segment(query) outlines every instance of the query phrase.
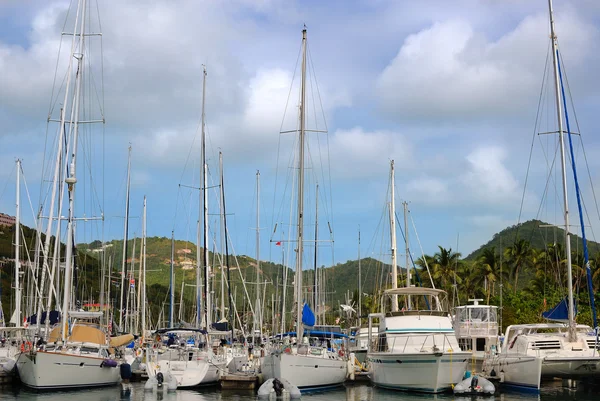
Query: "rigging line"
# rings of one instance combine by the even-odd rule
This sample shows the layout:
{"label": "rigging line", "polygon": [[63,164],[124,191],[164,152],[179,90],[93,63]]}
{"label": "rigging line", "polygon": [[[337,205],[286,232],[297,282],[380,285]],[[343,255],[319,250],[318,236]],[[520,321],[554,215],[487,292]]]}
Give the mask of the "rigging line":
{"label": "rigging line", "polygon": [[[313,77],[310,81],[311,91],[311,95],[313,103],[313,112],[315,120],[316,130],[319,131],[318,126],[318,121],[316,113],[316,109],[315,92],[313,89],[313,79],[318,92],[318,84],[316,76],[316,72],[312,60],[312,55],[309,47],[307,42],[307,48],[309,64],[309,77]],[[320,138],[320,133],[316,131],[317,146],[319,157],[320,168],[321,174],[321,182],[326,183],[324,172],[325,170],[322,153]],[[325,199],[325,208],[326,216],[329,216],[329,219],[332,220],[332,215],[333,211],[328,207],[332,205],[328,201],[328,194],[324,191],[323,195]],[[327,126],[326,121],[324,121],[325,131],[327,131]],[[324,115],[324,111],[322,109],[323,118],[325,119]],[[322,108],[321,101],[320,103]]]}
{"label": "rigging line", "polygon": [[[283,131],[283,127],[289,103],[298,66],[302,47],[300,47],[299,50],[292,78],[290,85],[282,119],[280,126],[280,133],[278,136],[278,141],[276,163],[275,179],[273,195],[273,210],[276,206],[276,197],[278,184],[279,174],[279,167],[281,152],[281,137],[282,139],[281,131]],[[272,213],[271,223],[271,227],[275,226],[276,215]],[[277,213],[277,217],[282,213],[281,210],[283,203],[283,197],[282,200],[279,213]],[[284,190],[284,195],[287,188],[287,184]],[[298,121],[295,126],[298,127]]]}
{"label": "rigging line", "polygon": [[0,199],[2,199],[7,189],[9,182],[10,182],[8,177],[12,177],[12,176],[15,172],[16,166],[17,165],[13,163],[13,166],[10,173],[7,177],[4,187],[1,193],[0,194]]}
{"label": "rigging line", "polygon": [[[401,233],[403,240],[406,241],[406,237],[399,218],[397,212],[394,217],[395,218]],[[418,280],[421,285],[422,288],[423,286],[420,279],[420,278],[416,269],[414,260],[409,250],[408,255],[414,268]],[[426,295],[423,296],[425,302],[428,309],[431,309],[429,302]],[[406,278],[408,282],[408,273],[411,268],[410,266],[405,266],[406,272]],[[407,286],[408,288],[411,284],[407,282]],[[406,227],[406,230],[408,230],[408,227]],[[431,275],[430,278],[431,280]]]}
{"label": "rigging line", "polygon": [[548,67],[549,51],[547,51],[546,60],[544,67],[544,71],[540,91],[537,110],[536,113],[536,117],[534,125],[532,141],[531,145],[525,180],[521,201],[517,224],[517,229],[515,233],[515,237],[514,242],[518,239],[519,227],[521,220],[523,211],[525,195],[528,182],[532,158],[537,126],[540,115],[540,110],[542,99],[544,84],[547,75]]}
{"label": "rigging line", "polygon": [[[432,288],[436,288],[432,278],[430,270],[428,265],[426,256],[422,247],[422,246],[415,223],[410,210],[409,209],[409,213],[417,241],[419,245],[423,259],[424,263],[430,279],[432,286]],[[413,263],[414,265],[414,260]]]}
{"label": "rigging line", "polygon": [[[563,106],[565,109],[565,118],[569,142],[569,147],[571,156],[571,160],[574,179],[576,191],[576,195],[580,218],[581,230],[584,255],[584,259],[588,284],[588,291],[590,296],[590,300],[594,327],[597,327],[597,318],[595,306],[594,295],[592,284],[591,270],[589,260],[583,215],[581,200],[581,196],[575,162],[573,151],[572,138],[569,122],[567,107],[567,101],[565,95],[564,85],[562,83],[562,79],[561,62],[558,62],[558,70],[560,79],[563,101]],[[557,61],[559,56],[557,49]],[[569,230],[567,226],[565,230]]]}
{"label": "rigging line", "polygon": [[[329,208],[331,216],[331,224],[334,225],[333,218],[333,196],[331,174],[331,159],[329,141],[329,133],[326,136],[327,159],[328,165],[329,191],[330,195],[329,200]],[[325,130],[327,133],[329,132],[326,118],[319,87],[316,75],[312,57],[309,52],[309,62],[312,70],[314,74],[315,83],[317,90],[317,95],[322,112],[323,122],[325,126]],[[322,181],[325,183],[325,180]]]}
{"label": "rigging line", "polygon": [[[584,144],[583,143],[583,135],[581,134],[581,130],[572,95],[568,79],[568,75],[565,67],[563,64],[563,68],[565,72],[565,77],[566,85],[569,96],[576,125],[578,133],[580,133],[579,138],[581,145],[582,152],[584,157],[586,168],[594,201],[594,203],[599,220],[600,218],[600,211],[597,198],[592,180],[591,173]],[[593,230],[593,225],[589,225],[591,229],[594,240],[596,237]],[[586,206],[586,215],[588,215],[588,221],[589,217]],[[561,60],[562,58],[562,52],[561,54]]]}

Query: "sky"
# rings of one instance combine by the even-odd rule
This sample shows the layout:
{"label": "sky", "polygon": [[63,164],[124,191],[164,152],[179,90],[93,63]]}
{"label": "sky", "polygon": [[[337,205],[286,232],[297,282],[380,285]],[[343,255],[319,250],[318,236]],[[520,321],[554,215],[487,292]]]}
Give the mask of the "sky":
{"label": "sky", "polygon": [[[290,235],[290,196],[293,185],[295,135],[279,133],[294,128],[298,101],[298,59],[303,25],[307,25],[309,58],[308,128],[329,133],[309,133],[309,157],[312,162],[307,170],[307,230],[314,231],[316,184],[320,184],[319,238],[334,238],[333,252],[323,249],[320,264],[357,259],[359,226],[361,233],[361,255],[378,257],[390,247],[383,231],[391,159],[395,161],[396,206],[407,200],[416,231],[409,231],[413,256],[435,253],[438,245],[469,254],[506,226],[536,217],[560,225],[560,199],[552,192],[561,185],[547,176],[556,154],[556,135],[534,135],[538,132],[556,131],[550,74],[546,71],[549,41],[547,1],[488,0],[426,1],[298,1],[266,0],[190,1],[93,0],[89,28],[103,36],[89,36],[87,60],[93,73],[85,86],[91,116],[98,116],[101,104],[106,123],[89,142],[82,142],[84,158],[100,161],[88,170],[104,178],[82,184],[90,195],[77,201],[92,206],[78,216],[102,209],[105,219],[104,229],[78,229],[78,241],[122,238],[128,147],[131,143],[131,233],[141,234],[142,197],[148,196],[148,235],[169,237],[173,229],[177,238],[195,241],[199,199],[198,186],[203,65],[207,67],[206,104],[207,155],[211,185],[210,193],[211,237],[218,237],[218,153],[223,152],[225,196],[228,228],[234,253],[255,256],[256,170],[260,170],[260,209],[261,259],[279,260],[281,251],[273,243]],[[32,210],[46,197],[42,177],[47,180],[56,127],[46,123],[49,114],[56,116],[62,102],[61,85],[68,61],[69,37],[60,34],[72,30],[73,11],[67,15],[69,1],[1,0],[0,11],[0,211],[14,215],[15,159],[21,158],[30,198],[22,212],[24,224],[34,225]],[[600,3],[594,0],[556,1],[554,5],[557,35],[574,106],[569,108],[575,133],[574,145],[592,240],[600,218],[590,184],[599,182],[600,140],[596,132],[600,94]],[[569,183],[572,230],[579,230],[573,186]],[[588,163],[584,164],[583,141]]]}

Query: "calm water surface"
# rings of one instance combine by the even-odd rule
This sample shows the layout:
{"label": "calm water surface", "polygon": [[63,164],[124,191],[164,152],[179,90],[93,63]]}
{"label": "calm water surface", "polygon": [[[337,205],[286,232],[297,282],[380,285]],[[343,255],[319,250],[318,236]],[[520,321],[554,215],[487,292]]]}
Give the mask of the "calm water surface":
{"label": "calm water surface", "polygon": [[[8,386],[0,387],[0,401],[16,400],[23,401],[158,401],[214,401],[221,400],[244,401],[256,401],[257,397],[253,392],[229,391],[222,391],[216,388],[207,388],[199,390],[178,390],[173,393],[144,391],[143,383],[132,383],[130,392],[121,392],[121,386],[99,389],[63,392],[37,393],[14,386]],[[578,400],[576,401],[599,400],[600,392],[597,388],[593,390],[585,389],[571,390],[563,388],[558,383],[545,389],[538,395],[519,393],[503,393],[490,397],[460,397],[449,394],[445,395],[418,395],[407,393],[389,391],[365,385],[348,385],[337,390],[303,395],[301,399],[309,401],[421,401],[433,399],[443,401],[538,401]]]}

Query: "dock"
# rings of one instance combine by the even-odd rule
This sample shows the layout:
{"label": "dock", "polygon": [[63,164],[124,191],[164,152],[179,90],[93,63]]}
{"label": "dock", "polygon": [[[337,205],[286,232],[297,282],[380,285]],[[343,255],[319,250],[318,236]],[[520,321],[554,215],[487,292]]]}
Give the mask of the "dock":
{"label": "dock", "polygon": [[222,389],[227,390],[254,390],[258,387],[261,377],[261,376],[254,374],[229,374],[225,375],[221,375],[220,382]]}

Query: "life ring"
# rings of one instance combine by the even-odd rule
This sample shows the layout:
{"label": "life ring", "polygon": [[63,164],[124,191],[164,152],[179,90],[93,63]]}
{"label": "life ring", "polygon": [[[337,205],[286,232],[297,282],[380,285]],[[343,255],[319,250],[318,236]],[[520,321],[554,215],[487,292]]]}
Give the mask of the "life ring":
{"label": "life ring", "polygon": [[284,353],[291,354],[291,349],[289,346],[284,349]]}
{"label": "life ring", "polygon": [[138,348],[135,353],[136,357],[141,357],[143,354],[143,350],[140,348]]}
{"label": "life ring", "polygon": [[338,355],[341,357],[345,356],[344,355],[344,351],[340,349],[338,352]]}
{"label": "life ring", "polygon": [[20,348],[22,353],[23,352],[29,352],[32,348],[32,343],[29,341],[25,341],[27,342],[22,342]]}

